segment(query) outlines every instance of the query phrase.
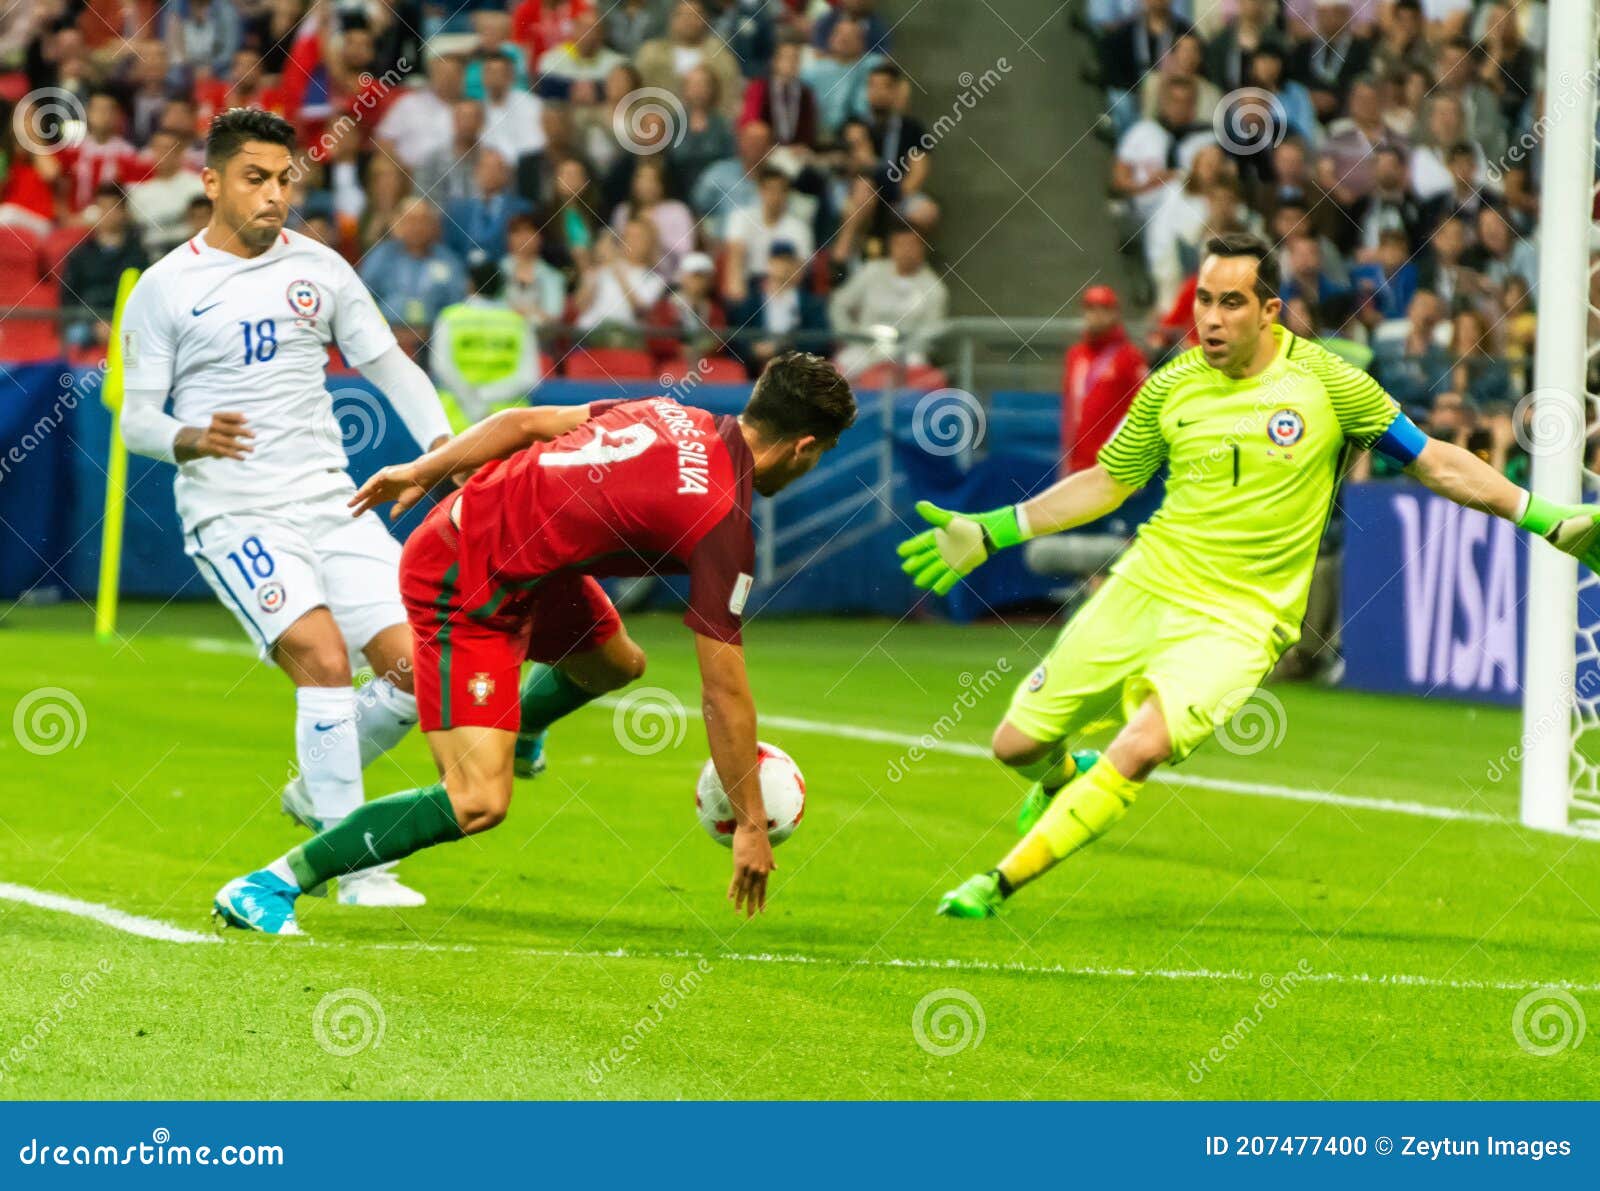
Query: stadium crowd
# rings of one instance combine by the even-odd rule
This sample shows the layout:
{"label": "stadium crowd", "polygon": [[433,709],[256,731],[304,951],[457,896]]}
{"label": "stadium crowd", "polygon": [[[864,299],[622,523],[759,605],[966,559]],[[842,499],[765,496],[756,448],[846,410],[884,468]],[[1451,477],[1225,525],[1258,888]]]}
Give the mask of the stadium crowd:
{"label": "stadium crowd", "polygon": [[1082,30],[1093,40],[1107,104],[1103,124],[1115,146],[1108,188],[1143,266],[1159,317],[1144,344],[1155,359],[1192,338],[1190,308],[1201,246],[1213,234],[1246,229],[1266,235],[1281,250],[1283,323],[1301,335],[1315,337],[1374,374],[1428,432],[1462,443],[1525,483],[1527,463],[1512,422],[1516,399],[1529,390],[1538,294],[1536,236],[1543,148],[1535,127],[1546,102],[1540,66],[1546,32],[1545,5],[1530,0],[1090,0]]}
{"label": "stadium crowd", "polygon": [[[0,294],[12,307],[57,301],[74,312],[64,336],[75,353],[103,346],[120,269],[152,261],[205,226],[209,213],[199,176],[210,118],[232,106],[257,106],[290,119],[301,137],[293,228],[335,248],[355,263],[410,350],[424,350],[454,313],[483,307],[514,311],[544,356],[612,375],[656,375],[664,366],[706,354],[716,375],[742,377],[787,343],[831,351],[856,375],[883,365],[889,347],[865,332],[891,324],[917,364],[946,313],[947,289],[927,262],[926,237],[939,220],[920,124],[909,110],[911,86],[888,56],[891,28],[867,0],[621,0],[469,0],[458,10],[414,0],[35,0],[0,12],[0,95],[6,102],[0,158]],[[9,319],[0,355],[38,355],[54,344],[55,327]]]}

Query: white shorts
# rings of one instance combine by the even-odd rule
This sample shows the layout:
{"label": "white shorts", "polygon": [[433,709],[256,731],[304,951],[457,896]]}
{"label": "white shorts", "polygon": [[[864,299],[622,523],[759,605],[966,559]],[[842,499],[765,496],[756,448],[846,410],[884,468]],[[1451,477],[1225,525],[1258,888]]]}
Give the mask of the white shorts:
{"label": "white shorts", "polygon": [[225,514],[207,520],[186,534],[186,551],[221,602],[233,612],[265,660],[284,631],[306,613],[320,606],[330,608],[353,659],[382,629],[407,623],[397,581],[401,547],[375,512],[353,519],[347,506],[349,490],[268,511]]}

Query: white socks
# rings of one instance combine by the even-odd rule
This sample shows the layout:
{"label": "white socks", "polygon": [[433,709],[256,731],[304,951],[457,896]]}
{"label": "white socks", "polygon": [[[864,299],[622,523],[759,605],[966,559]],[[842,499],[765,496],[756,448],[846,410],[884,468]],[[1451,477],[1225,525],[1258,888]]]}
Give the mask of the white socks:
{"label": "white socks", "polygon": [[327,827],[336,824],[360,806],[363,800],[362,753],[356,736],[357,702],[355,690],[347,686],[329,688],[300,686],[296,693],[296,752],[301,776],[310,797],[314,814]]}
{"label": "white socks", "polygon": [[362,769],[398,744],[417,722],[417,705],[413,695],[400,690],[387,678],[377,677],[355,692],[355,721],[359,747],[359,761]]}

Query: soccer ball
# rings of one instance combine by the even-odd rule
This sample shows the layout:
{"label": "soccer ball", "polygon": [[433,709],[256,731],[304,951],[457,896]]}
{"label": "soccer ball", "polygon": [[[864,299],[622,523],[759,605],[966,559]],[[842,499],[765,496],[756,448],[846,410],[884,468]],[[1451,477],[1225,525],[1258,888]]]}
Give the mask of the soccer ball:
{"label": "soccer ball", "polygon": [[[782,750],[766,742],[758,742],[758,771],[763,803],[768,816],[768,838],[774,847],[790,837],[803,816],[805,807],[805,785],[803,776],[792,758]],[[726,847],[731,847],[735,828],[733,809],[712,761],[708,760],[701,770],[696,789],[696,810],[701,825],[710,837]]]}

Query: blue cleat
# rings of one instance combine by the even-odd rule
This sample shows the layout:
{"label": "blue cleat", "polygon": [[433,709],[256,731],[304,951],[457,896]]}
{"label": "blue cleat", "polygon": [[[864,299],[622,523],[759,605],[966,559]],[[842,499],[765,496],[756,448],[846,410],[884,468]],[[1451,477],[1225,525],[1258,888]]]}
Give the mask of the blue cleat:
{"label": "blue cleat", "polygon": [[275,935],[302,935],[295,918],[294,905],[300,891],[267,870],[259,870],[229,881],[215,896],[212,914],[223,926]]}
{"label": "blue cleat", "polygon": [[518,778],[535,778],[544,772],[547,766],[544,754],[546,731],[542,731],[535,733],[518,733],[514,748],[514,775]]}

